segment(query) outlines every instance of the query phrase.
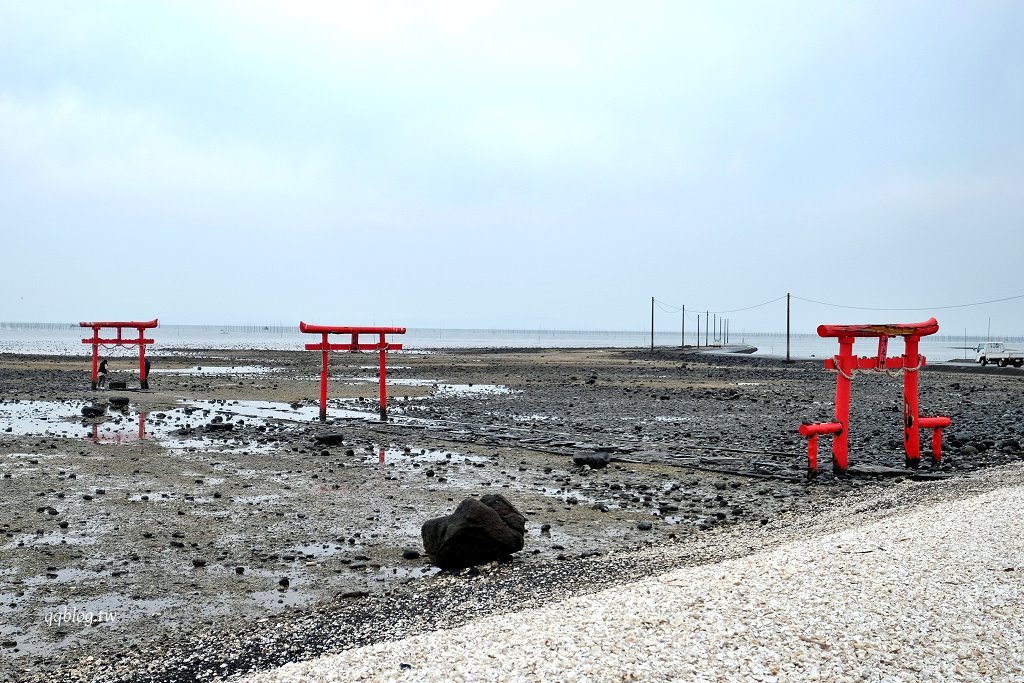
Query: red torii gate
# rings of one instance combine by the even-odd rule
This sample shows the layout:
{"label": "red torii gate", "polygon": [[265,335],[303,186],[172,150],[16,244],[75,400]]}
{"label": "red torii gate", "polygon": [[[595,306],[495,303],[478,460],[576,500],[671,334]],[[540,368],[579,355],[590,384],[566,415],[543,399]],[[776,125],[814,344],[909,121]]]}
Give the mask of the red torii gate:
{"label": "red torii gate", "polygon": [[[140,380],[142,389],[149,389],[148,378],[145,367],[145,346],[156,342],[152,339],[145,338],[143,330],[158,327],[158,318],[145,322],[80,322],[80,327],[93,329],[93,336],[82,340],[83,343],[92,344],[92,389],[97,390],[98,368],[98,348],[100,344],[130,346],[135,345],[139,346]],[[102,339],[99,332],[103,328],[116,328],[117,335],[116,339]],[[139,338],[133,339],[123,339],[122,330],[127,327],[137,329]]]}
{"label": "red torii gate", "polygon": [[[335,326],[311,325],[300,321],[300,331],[304,333],[321,334],[323,339],[317,344],[305,344],[305,350],[322,350],[322,365],[320,395],[320,421],[326,421],[328,366],[328,352],[332,350],[356,352],[361,351],[379,351],[380,416],[382,421],[386,421],[386,352],[390,350],[402,350],[402,344],[389,343],[384,336],[388,334],[405,334],[407,328],[401,327]],[[342,344],[330,344],[329,334],[351,334],[351,342]],[[375,343],[359,343],[359,334],[379,335],[379,340]]]}
{"label": "red torii gate", "polygon": [[[845,474],[847,469],[850,387],[854,370],[902,370],[904,374],[904,442],[907,466],[917,470],[920,462],[920,428],[933,428],[932,449],[932,461],[935,466],[941,461],[942,429],[950,425],[949,417],[920,417],[918,401],[918,370],[925,366],[926,358],[918,353],[920,337],[937,333],[939,326],[935,317],[921,323],[854,325],[821,325],[816,329],[819,337],[838,337],[840,351],[838,355],[825,361],[825,369],[837,371],[835,410],[835,422],[800,425],[799,433],[808,439],[808,477],[814,477],[817,472],[817,437],[826,434],[832,434],[833,469],[836,474]],[[878,352],[876,357],[859,357],[852,354],[855,338],[878,337]],[[887,358],[888,338],[897,336],[905,337],[905,353],[901,357]]]}

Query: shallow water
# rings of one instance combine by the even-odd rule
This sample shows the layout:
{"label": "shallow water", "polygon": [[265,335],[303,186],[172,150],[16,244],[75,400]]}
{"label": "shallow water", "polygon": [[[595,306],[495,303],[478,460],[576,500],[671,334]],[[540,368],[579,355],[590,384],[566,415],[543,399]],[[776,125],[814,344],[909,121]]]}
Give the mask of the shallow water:
{"label": "shallow water", "polygon": [[[404,350],[388,354],[423,353],[438,348],[646,348],[652,343],[649,331],[483,330],[410,328],[405,335],[389,335],[388,341],[404,344]],[[299,333],[297,326],[220,326],[162,325],[148,334],[157,342],[148,348],[157,355],[190,355],[190,350],[208,349],[300,350],[316,336]],[[86,331],[75,324],[38,324],[0,323],[0,353],[86,356],[91,355],[91,345],[81,343]],[[921,351],[932,363],[975,358],[973,350],[985,337],[940,334],[921,340]],[[794,359],[829,358],[839,351],[836,340],[822,338],[813,333],[792,334],[789,341],[789,354]],[[729,344],[756,347],[756,355],[786,357],[787,339],[784,333],[741,333],[730,334]],[[655,331],[654,345],[661,348],[679,348],[680,342],[679,331]],[[877,355],[877,345],[874,339],[862,339],[855,344],[855,354],[867,356]],[[135,348],[104,348],[104,356],[116,358],[138,358]],[[899,339],[890,341],[890,356],[903,354],[903,345]],[[686,337],[686,345],[704,344],[704,335],[699,341],[692,331]],[[376,366],[367,365],[364,369],[375,370]],[[161,372],[155,366],[151,372]]]}

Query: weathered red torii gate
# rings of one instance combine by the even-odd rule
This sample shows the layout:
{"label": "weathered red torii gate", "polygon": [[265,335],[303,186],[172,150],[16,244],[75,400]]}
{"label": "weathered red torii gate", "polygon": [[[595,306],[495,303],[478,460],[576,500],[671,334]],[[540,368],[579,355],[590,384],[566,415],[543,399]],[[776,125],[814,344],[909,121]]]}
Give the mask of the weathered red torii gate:
{"label": "weathered red torii gate", "polygon": [[[305,350],[322,350],[322,365],[320,395],[320,421],[326,421],[328,366],[328,352],[332,350],[356,352],[361,351],[379,351],[380,416],[382,421],[386,420],[386,352],[390,350],[402,350],[402,344],[390,343],[386,340],[386,334],[405,334],[407,328],[401,327],[337,326],[311,325],[300,321],[300,331],[304,333],[321,334],[323,339],[317,344],[305,344]],[[329,334],[351,334],[351,341],[347,343],[331,344],[329,340]],[[360,334],[379,335],[379,340],[375,343],[359,343]]]}
{"label": "weathered red torii gate", "polygon": [[[92,389],[97,390],[98,368],[98,347],[102,344],[106,345],[139,346],[140,376],[141,389],[149,389],[148,378],[145,366],[145,346],[156,342],[152,339],[145,338],[143,330],[156,328],[158,324],[158,318],[145,322],[80,322],[80,327],[93,329],[93,336],[82,340],[83,343],[92,344]],[[99,331],[104,328],[114,328],[118,331],[115,339],[102,339]],[[136,329],[139,336],[135,339],[125,339],[122,335],[122,330],[127,327]]]}
{"label": "weathered red torii gate", "polygon": [[[837,337],[840,345],[839,355],[825,361],[825,369],[837,371],[835,410],[835,422],[800,425],[799,433],[808,439],[808,477],[817,475],[817,437],[826,434],[832,434],[833,471],[838,474],[846,474],[848,458],[848,433],[851,381],[855,370],[902,370],[904,374],[904,442],[907,466],[917,470],[920,462],[920,428],[933,428],[932,449],[932,464],[937,465],[941,460],[942,430],[950,425],[949,417],[920,417],[918,402],[918,370],[925,366],[926,358],[918,353],[920,337],[937,333],[939,326],[934,317],[924,322],[903,324],[835,325],[821,325],[816,329],[819,337]],[[859,357],[852,354],[855,338],[878,337],[877,357]],[[905,342],[905,353],[901,357],[887,358],[888,338],[902,336]]]}

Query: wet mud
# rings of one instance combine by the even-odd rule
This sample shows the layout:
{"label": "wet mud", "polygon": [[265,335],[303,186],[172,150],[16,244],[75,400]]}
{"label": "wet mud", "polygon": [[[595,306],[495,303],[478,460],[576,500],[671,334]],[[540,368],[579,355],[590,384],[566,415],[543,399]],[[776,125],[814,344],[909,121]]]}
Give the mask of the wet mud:
{"label": "wet mud", "polygon": [[[126,381],[127,391],[89,391],[88,359],[0,355],[0,489],[5,509],[0,525],[0,653],[10,680],[86,670],[80,662],[172,647],[201,632],[215,638],[253,623],[385,595],[392,601],[461,577],[440,572],[423,555],[419,526],[427,519],[450,513],[464,497],[501,492],[528,519],[526,548],[511,560],[514,567],[543,572],[562,563],[599,564],[616,555],[690,543],[713,534],[767,535],[842,506],[867,489],[916,486],[918,479],[970,477],[976,470],[1019,460],[1023,410],[1020,371],[979,372],[979,368],[948,364],[921,372],[921,414],[950,416],[941,466],[928,467],[929,432],[922,432],[923,466],[917,471],[903,469],[901,377],[863,372],[854,379],[850,440],[852,478],[831,477],[828,440],[822,439],[820,477],[806,481],[806,443],[796,434],[800,422],[831,420],[835,378],[816,362],[789,363],[760,357],[635,350],[492,350],[392,353],[388,370],[388,422],[380,422],[376,369],[371,355],[333,354],[327,422],[318,420],[319,355],[298,352],[208,351],[154,357],[149,391],[142,391],[130,359],[113,364],[110,379]],[[579,466],[573,458],[596,453],[608,455],[607,467]],[[89,406],[101,409],[96,418],[82,415]]]}

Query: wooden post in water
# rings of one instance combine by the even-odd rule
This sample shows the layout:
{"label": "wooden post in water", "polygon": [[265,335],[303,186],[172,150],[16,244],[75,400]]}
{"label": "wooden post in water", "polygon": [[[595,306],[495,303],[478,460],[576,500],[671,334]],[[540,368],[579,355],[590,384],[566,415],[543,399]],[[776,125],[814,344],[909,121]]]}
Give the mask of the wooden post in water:
{"label": "wooden post in water", "polygon": [[652,295],[651,302],[651,350],[654,351],[654,314],[655,299]]}
{"label": "wooden post in water", "polygon": [[681,311],[681,349],[685,347],[685,305],[683,305]]}
{"label": "wooden post in water", "polygon": [[697,319],[696,342],[695,346],[698,350],[700,347],[700,318],[698,312]]}
{"label": "wooden post in water", "polygon": [[706,310],[705,317],[705,346],[707,347],[709,344],[709,324],[710,320],[709,315],[709,311]]}

